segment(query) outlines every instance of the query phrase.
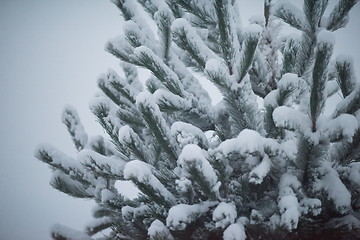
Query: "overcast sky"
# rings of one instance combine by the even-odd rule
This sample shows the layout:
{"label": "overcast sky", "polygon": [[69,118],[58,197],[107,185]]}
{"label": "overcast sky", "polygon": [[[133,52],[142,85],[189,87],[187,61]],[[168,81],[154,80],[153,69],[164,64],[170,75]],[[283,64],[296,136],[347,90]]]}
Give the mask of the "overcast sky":
{"label": "overcast sky", "polygon": [[[94,204],[89,201],[78,200],[67,196],[51,188],[48,183],[51,175],[48,167],[33,157],[34,148],[40,143],[48,142],[70,155],[75,156],[75,151],[65,128],[59,119],[64,105],[71,104],[77,108],[86,129],[91,135],[102,132],[88,109],[88,103],[97,91],[96,82],[97,76],[109,68],[118,69],[118,61],[104,50],[105,40],[120,34],[121,18],[117,9],[107,0],[0,0],[0,138],[0,190],[0,239],[15,240],[29,239],[50,240],[48,227],[55,223],[60,223],[81,230],[86,222],[91,220],[91,208]],[[348,28],[338,31],[335,51],[350,54],[355,58],[358,76],[360,69],[359,27],[360,21],[360,9],[357,5],[353,10]],[[242,0],[246,5],[242,11],[245,20],[253,11],[262,12],[262,0]]]}

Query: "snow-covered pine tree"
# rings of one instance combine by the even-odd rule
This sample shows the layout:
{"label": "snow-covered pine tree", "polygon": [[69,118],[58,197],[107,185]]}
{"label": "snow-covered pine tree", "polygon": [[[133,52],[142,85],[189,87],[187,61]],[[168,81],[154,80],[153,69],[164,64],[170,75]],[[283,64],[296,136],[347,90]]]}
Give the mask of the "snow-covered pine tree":
{"label": "snow-covered pine tree", "polygon": [[[333,32],[347,24],[349,12],[357,0],[339,0],[333,9],[328,9],[329,15],[324,15],[329,0],[304,0],[302,10],[287,1],[265,0],[263,18],[253,18],[246,28],[241,27],[239,0],[112,0],[125,19],[122,36],[108,42],[105,49],[121,60],[122,77],[112,69],[99,77],[98,84],[103,93],[91,102],[91,109],[109,137],[109,141],[100,136],[88,138],[76,112],[72,107],[65,107],[62,117],[78,151],[77,160],[46,144],[38,147],[36,157],[53,168],[51,186],[73,197],[95,199],[97,206],[93,213],[95,219],[82,233],[58,224],[52,228],[53,239],[93,239],[95,234],[106,229],[111,229],[101,239],[212,239],[354,239],[360,234],[360,130],[360,83],[355,77],[351,58],[342,56],[332,57],[334,42]],[[205,77],[218,87],[224,98],[218,105],[212,107],[210,97],[198,81]],[[124,180],[132,181],[140,192],[135,200],[124,197],[118,183]],[[297,29],[298,35],[281,36],[281,27],[285,25]],[[335,106],[326,106],[328,98],[337,92],[343,97]],[[139,79],[137,72],[138,67],[147,69],[153,74],[147,80]],[[333,111],[329,116],[324,114],[325,106]]]}

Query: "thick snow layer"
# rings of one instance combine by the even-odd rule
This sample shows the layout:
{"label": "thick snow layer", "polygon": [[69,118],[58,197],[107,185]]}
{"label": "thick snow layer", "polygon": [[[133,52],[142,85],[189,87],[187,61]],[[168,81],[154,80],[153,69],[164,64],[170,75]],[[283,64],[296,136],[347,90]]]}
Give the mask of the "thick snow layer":
{"label": "thick snow layer", "polygon": [[294,196],[288,195],[282,197],[278,204],[279,204],[279,208],[281,213],[281,217],[280,224],[290,231],[293,229],[296,229],[300,218],[299,205],[297,198]]}
{"label": "thick snow layer", "polygon": [[173,123],[171,127],[171,134],[176,140],[179,144],[181,149],[182,148],[188,144],[195,144],[201,146],[199,147],[208,148],[208,145],[209,146],[207,138],[201,129],[198,128],[190,124],[183,122],[178,122],[180,121]]}
{"label": "thick snow layer", "polygon": [[116,180],[114,184],[114,186],[118,193],[131,200],[137,198],[140,192],[136,186],[134,185],[132,181]]}
{"label": "thick snow layer", "polygon": [[325,140],[329,140],[336,139],[341,136],[346,140],[350,142],[352,141],[352,138],[359,127],[359,123],[357,119],[353,115],[347,114],[343,114],[337,117],[337,118],[325,121],[321,126],[319,130],[320,131],[321,139]]}
{"label": "thick snow layer", "polygon": [[280,191],[285,188],[287,187],[291,187],[292,189],[297,190],[301,187],[301,183],[300,182],[297,178],[297,177],[292,174],[286,173],[282,175],[279,182],[279,189]]}
{"label": "thick snow layer", "polygon": [[245,154],[258,152],[264,154],[266,149],[274,152],[278,149],[279,145],[277,142],[272,139],[262,137],[258,132],[248,129],[244,129],[236,138],[230,139],[222,142],[216,150],[217,151],[221,152],[226,156],[233,152],[238,152],[241,154]]}
{"label": "thick snow layer", "polygon": [[179,204],[174,206],[169,210],[168,215],[166,221],[166,226],[172,230],[178,231],[179,230],[184,230],[188,224],[192,223],[194,221],[199,217],[203,215],[209,211],[210,207],[211,207],[217,204],[216,202],[203,202],[199,204],[190,205],[184,204]]}
{"label": "thick snow layer", "polygon": [[247,26],[245,30],[245,33],[250,35],[253,36],[259,36],[261,34],[262,30],[261,26],[257,24],[251,24]]}
{"label": "thick snow layer", "polygon": [[105,203],[115,198],[116,196],[113,192],[108,189],[102,189],[101,192],[101,202],[104,203]]}
{"label": "thick snow layer", "polygon": [[236,209],[235,205],[229,203],[221,202],[215,209],[213,212],[212,219],[216,223],[215,226],[217,228],[221,227],[223,229],[231,224],[232,224],[235,222],[237,215]]}
{"label": "thick snow layer", "polygon": [[281,225],[290,231],[297,228],[298,222],[301,215],[299,208],[300,208],[298,199],[293,191],[297,191],[301,186],[301,184],[295,176],[287,173],[282,175],[279,184],[279,199],[278,204],[279,210],[281,214],[280,221],[280,225]]}
{"label": "thick snow layer", "polygon": [[167,201],[172,203],[176,202],[174,197],[157,178],[153,175],[152,170],[152,166],[144,162],[138,160],[134,160],[129,162],[125,165],[124,174],[124,178],[129,180],[134,179],[139,182],[150,186],[160,195]]}
{"label": "thick snow layer", "polygon": [[151,239],[158,239],[159,237],[163,237],[161,239],[171,240],[174,239],[171,234],[169,230],[162,222],[157,219],[154,221],[153,221],[148,229],[148,235],[150,238]]}
{"label": "thick snow layer", "polygon": [[122,207],[121,212],[123,217],[126,219],[130,220],[135,219],[139,216],[143,216],[144,215],[149,211],[149,207],[146,205],[141,205],[140,207],[136,207],[126,206]]}
{"label": "thick snow layer", "polygon": [[316,180],[313,185],[314,190],[319,191],[323,190],[327,193],[328,197],[334,204],[337,210],[341,213],[346,213],[351,207],[351,194],[341,180],[337,172],[331,167],[329,163],[322,163],[321,175],[320,179]]}
{"label": "thick snow layer", "polygon": [[355,163],[351,163],[349,168],[347,168],[347,178],[354,184],[360,188],[360,162],[353,162]]}
{"label": "thick snow layer", "polygon": [[192,144],[187,144],[183,149],[180,155],[178,160],[178,164],[181,169],[181,177],[187,177],[191,178],[191,174],[189,172],[189,166],[194,167],[204,176],[205,180],[211,188],[213,192],[217,193],[220,186],[220,182],[219,182],[216,174],[212,166],[209,162],[205,157],[202,150],[199,146]]}
{"label": "thick snow layer", "polygon": [[312,214],[313,216],[317,216],[321,213],[321,209],[322,205],[320,200],[315,198],[305,198],[300,201],[300,205],[299,209],[301,213],[305,215],[308,214]]}
{"label": "thick snow layer", "polygon": [[265,154],[260,164],[258,165],[253,169],[252,170],[249,175],[249,182],[251,182],[256,184],[260,184],[263,182],[264,176],[265,178],[270,171],[272,163],[271,162],[270,158]]}
{"label": "thick snow layer", "polygon": [[281,157],[290,159],[291,160],[296,160],[298,151],[297,141],[296,143],[295,139],[290,139],[281,143],[280,146],[279,153]]}
{"label": "thick snow layer", "polygon": [[335,37],[333,33],[327,30],[321,30],[318,35],[317,38],[317,44],[323,45],[334,45],[335,43]]}
{"label": "thick snow layer", "polygon": [[223,235],[223,239],[226,240],[244,240],[246,239],[246,235],[244,226],[240,223],[235,223],[233,224],[232,224],[224,231]]}
{"label": "thick snow layer", "polygon": [[127,125],[123,126],[119,129],[119,131],[118,138],[125,142],[130,142],[132,141],[132,137],[130,136],[134,133],[133,132],[132,128]]}
{"label": "thick snow layer", "polygon": [[142,162],[138,160],[134,160],[132,161],[127,163],[124,170],[124,178],[127,179],[135,178],[137,181],[142,182],[149,182],[149,179],[153,177],[152,170],[152,166],[146,163]]}
{"label": "thick snow layer", "polygon": [[56,224],[51,227],[50,231],[53,236],[60,239],[64,238],[68,240],[92,240],[92,238],[86,234],[82,232],[78,231],[66,226],[60,224]]}
{"label": "thick snow layer", "polygon": [[283,127],[287,129],[299,129],[303,131],[304,132],[309,129],[311,129],[311,122],[309,117],[305,114],[295,109],[290,108],[285,106],[281,106],[277,108],[276,108],[273,113],[273,118],[275,123],[277,127]]}
{"label": "thick snow layer", "polygon": [[188,179],[183,177],[184,178],[179,179],[175,181],[176,185],[176,190],[181,193],[185,193],[189,191],[189,188],[190,190],[192,186],[192,182]]}

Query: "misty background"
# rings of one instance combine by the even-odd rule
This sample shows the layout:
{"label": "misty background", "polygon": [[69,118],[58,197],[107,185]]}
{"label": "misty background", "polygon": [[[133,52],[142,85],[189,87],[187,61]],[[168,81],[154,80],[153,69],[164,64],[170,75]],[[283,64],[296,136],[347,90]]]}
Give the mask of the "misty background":
{"label": "misty background", "polygon": [[[36,146],[47,141],[68,155],[75,156],[76,151],[64,125],[59,121],[64,105],[71,104],[77,109],[88,135],[103,134],[102,130],[96,122],[88,107],[89,102],[98,90],[96,84],[97,76],[109,68],[120,70],[118,60],[103,50],[106,40],[121,34],[122,19],[118,10],[109,0],[0,0],[0,190],[0,239],[14,240],[31,239],[45,240],[50,239],[49,228],[53,223],[60,223],[76,229],[82,230],[86,222],[91,220],[91,208],[96,205],[91,201],[75,199],[51,188],[49,184],[51,172],[48,166],[35,158],[33,153]],[[352,55],[355,61],[356,71],[358,78],[360,73],[360,49],[359,45],[360,31],[360,7],[358,3],[353,9],[350,15],[350,21],[347,27],[336,32],[335,54],[344,53]],[[262,13],[263,0],[242,0],[242,19],[245,24],[250,15]],[[292,0],[297,4],[301,4],[301,0]],[[335,1],[330,1],[330,6],[334,5]]]}

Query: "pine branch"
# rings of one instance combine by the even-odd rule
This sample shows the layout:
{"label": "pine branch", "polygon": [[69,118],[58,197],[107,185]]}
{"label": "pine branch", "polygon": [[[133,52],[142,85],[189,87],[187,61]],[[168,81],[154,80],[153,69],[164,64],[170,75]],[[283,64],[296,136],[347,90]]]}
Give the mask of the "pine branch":
{"label": "pine branch", "polygon": [[240,62],[236,65],[238,69],[238,78],[237,82],[240,83],[243,79],[247,73],[250,68],[253,61],[254,55],[258,44],[260,32],[260,28],[256,28],[253,26],[254,28],[245,34],[245,39],[243,42],[243,49],[241,53]]}
{"label": "pine branch", "polygon": [[66,126],[68,131],[71,136],[77,150],[79,151],[83,149],[87,143],[87,135],[84,130],[84,128],[80,121],[80,119],[76,110],[72,106],[68,106],[63,110],[62,117],[62,121]]}
{"label": "pine branch", "polygon": [[302,31],[306,29],[303,28],[306,27],[305,22],[305,17],[303,13],[303,12],[291,3],[289,2],[281,1],[283,2],[278,2],[278,3],[272,10],[272,14],[277,17],[281,19],[286,23],[295,28]]}
{"label": "pine branch", "polygon": [[230,21],[229,10],[228,11],[229,4],[228,0],[215,0],[214,2],[214,6],[217,17],[217,22],[219,30],[220,35],[219,44],[222,52],[222,56],[225,61],[227,66],[228,66],[230,74],[232,74],[232,62],[234,51],[232,43],[233,43],[232,39],[231,38],[231,28],[230,30],[231,25]]}
{"label": "pine branch", "polygon": [[340,0],[336,6],[334,8],[330,14],[328,22],[326,28],[331,31],[334,31],[345,26],[347,24],[348,20],[348,16],[349,12],[353,6],[357,3],[357,0]]}
{"label": "pine branch", "polygon": [[331,57],[333,49],[333,36],[327,33],[323,32],[319,37],[320,38],[316,48],[315,59],[312,76],[312,84],[310,98],[310,115],[313,123],[312,127],[312,131],[315,132],[316,130],[316,122],[319,116],[323,109],[325,102],[326,98],[325,91],[325,85],[327,80],[326,77],[326,69]]}
{"label": "pine branch", "polygon": [[164,62],[149,49],[143,46],[142,46],[135,49],[135,54],[137,58],[140,63],[151,71],[163,84],[163,85],[173,93],[180,96],[184,96],[184,92],[183,87],[178,77],[168,66],[164,64]]}
{"label": "pine branch", "polygon": [[338,57],[335,66],[337,77],[336,79],[341,90],[344,98],[346,97],[354,90],[355,86],[354,71],[352,61],[353,60],[349,59]]}
{"label": "pine branch", "polygon": [[195,4],[193,0],[176,0],[177,3],[183,8],[187,11],[191,13],[197,17],[199,21],[197,25],[198,26],[214,26],[216,25],[216,21],[214,19],[213,14],[207,11],[207,9],[205,9],[205,6],[202,6],[198,4]]}
{"label": "pine branch", "polygon": [[168,156],[170,161],[169,166],[173,165],[176,160],[178,155],[177,153],[178,151],[176,147],[172,142],[172,139],[170,135],[170,130],[166,124],[165,119],[163,118],[159,108],[155,103],[151,101],[152,97],[146,93],[141,93],[137,99],[137,105],[143,117],[147,123],[149,129],[160,146]]}
{"label": "pine branch", "polygon": [[50,181],[50,185],[54,188],[64,193],[76,198],[91,198],[94,196],[92,192],[88,190],[89,184],[85,185],[84,183],[81,183],[73,179],[68,175],[59,170],[58,170],[53,173],[52,178]]}
{"label": "pine branch", "polygon": [[203,41],[185,19],[178,19],[173,22],[172,28],[173,32],[173,39],[176,44],[182,49],[189,54],[189,55],[197,64],[201,70],[203,70],[207,61],[211,58],[218,58],[206,45]]}
{"label": "pine branch", "polygon": [[169,59],[169,53],[171,46],[172,39],[171,30],[171,24],[173,20],[173,16],[172,18],[170,11],[160,10],[155,14],[154,18],[157,24],[158,28],[158,32],[160,36],[161,40],[163,56],[164,62],[167,63]]}
{"label": "pine branch", "polygon": [[129,9],[125,6],[126,0],[112,0],[112,1],[117,7],[120,11],[121,11],[122,15],[126,21],[132,19],[133,15],[131,11],[129,11]]}
{"label": "pine branch", "polygon": [[281,71],[281,75],[285,74],[286,73],[296,73],[296,66],[298,61],[297,57],[299,52],[299,41],[297,38],[293,38],[291,37],[286,40],[284,48],[282,54],[283,52],[283,67]]}

